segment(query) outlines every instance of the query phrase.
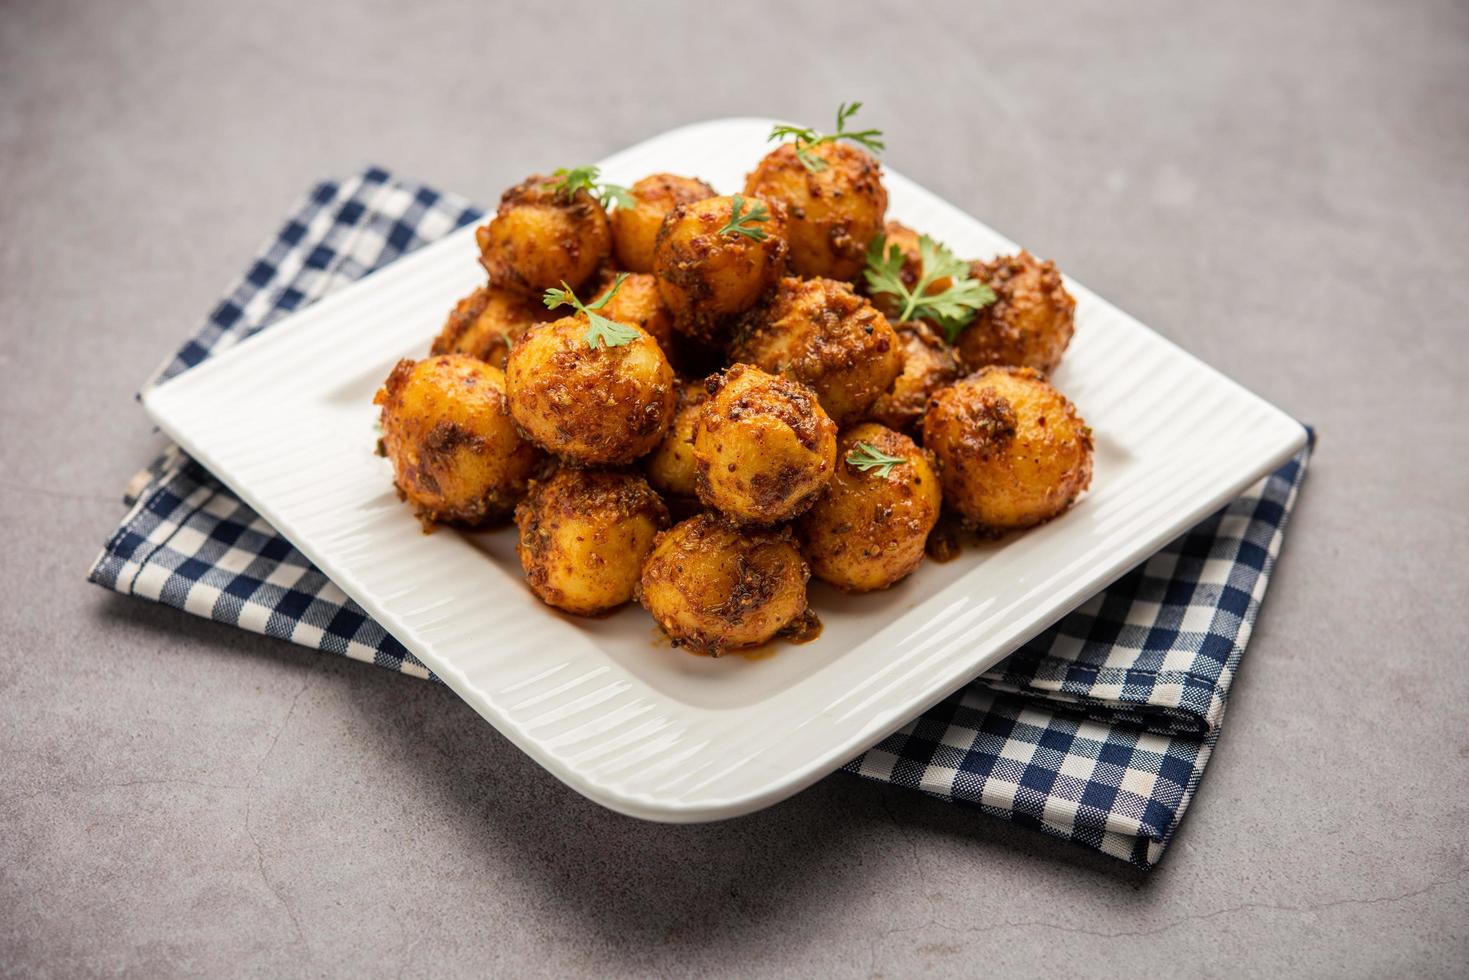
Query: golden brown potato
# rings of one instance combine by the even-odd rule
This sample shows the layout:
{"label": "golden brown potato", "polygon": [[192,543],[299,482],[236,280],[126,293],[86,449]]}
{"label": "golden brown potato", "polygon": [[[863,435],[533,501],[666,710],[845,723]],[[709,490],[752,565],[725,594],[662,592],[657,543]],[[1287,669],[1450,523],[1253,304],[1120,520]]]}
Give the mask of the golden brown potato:
{"label": "golden brown potato", "polygon": [[[672,346],[673,330],[671,316],[662,301],[655,276],[647,274],[632,273],[627,275],[608,303],[598,311],[603,315],[617,322],[638,326],[653,336],[667,356]],[[599,298],[612,288],[618,274],[609,268],[603,271],[593,298]]]}
{"label": "golden brown potato", "polygon": [[924,444],[938,459],[945,503],[982,532],[995,533],[1032,526],[1061,514],[1091,482],[1093,446],[1091,432],[1070,402],[1034,369],[991,366],[936,394],[923,421]]}
{"label": "golden brown potato", "polygon": [[697,500],[696,483],[697,468],[693,456],[693,436],[695,421],[709,397],[706,381],[686,381],[679,386],[676,410],[671,424],[662,442],[646,459],[644,464],[648,479],[652,486],[670,500],[686,504]]}
{"label": "golden brown potato", "polygon": [[717,656],[726,651],[760,645],[784,631],[810,631],[815,625],[807,606],[806,586],[810,572],[793,542],[789,529],[765,530],[741,528],[720,516],[707,512],[684,521],[660,535],[643,569],[637,599],[675,643],[695,652]]}
{"label": "golden brown potato", "polygon": [[565,281],[573,290],[581,287],[611,253],[611,232],[607,213],[595,197],[583,188],[569,197],[557,187],[559,177],[533,176],[504,192],[495,218],[475,231],[482,261],[492,285],[532,296]]}
{"label": "golden brown potato", "polygon": [[[847,592],[864,592],[886,588],[906,577],[922,563],[927,537],[939,518],[943,496],[929,453],[901,434],[877,423],[863,423],[843,432],[838,444],[838,465],[827,490],[799,520],[796,528],[814,575]],[[903,460],[888,467],[881,460]]]}
{"label": "golden brown potato", "polygon": [[[903,258],[903,264],[900,275],[903,284],[911,291],[922,277],[923,267],[919,244],[920,237],[919,233],[897,221],[888,221],[883,229],[886,249],[897,245]],[[901,315],[902,306],[894,295],[887,293],[870,293],[872,304],[892,320]],[[947,276],[935,280],[925,290],[925,294],[939,293],[950,288],[954,282]]]}
{"label": "golden brown potato", "polygon": [[493,287],[481,287],[461,300],[450,313],[444,327],[432,344],[431,355],[460,353],[486,361],[503,370],[510,348],[532,324],[554,318],[541,303],[520,294]]}
{"label": "golden brown potato", "polygon": [[632,599],[657,533],[670,525],[666,505],[637,473],[562,467],[547,479],[536,481],[514,512],[519,534],[516,550],[532,591],[546,604],[578,615],[595,615],[609,611]]}
{"label": "golden brown potato", "polygon": [[708,380],[712,397],[695,420],[693,448],[697,468],[696,489],[701,501],[740,523],[772,524],[792,518],[807,509],[825,487],[834,470],[836,428],[808,387],[784,378],[775,377],[749,365],[738,364]]}
{"label": "golden brown potato", "polygon": [[791,265],[799,276],[854,280],[866,265],[865,253],[871,239],[883,226],[888,200],[878,161],[865,150],[844,142],[830,142],[813,147],[808,153],[826,162],[826,167],[817,172],[808,171],[799,160],[793,144],[784,144],[767,155],[747,178],[744,193],[786,206]]}
{"label": "golden brown potato", "polygon": [[1017,255],[1000,257],[989,263],[974,262],[970,275],[992,287],[997,297],[996,302],[982,310],[956,340],[959,356],[971,371],[992,364],[1033,368],[1047,374],[1055,371],[1074,332],[1075,300],[1065,288],[1059,272],[1052,261],[1040,262],[1024,250]]}
{"label": "golden brown potato", "polygon": [[396,488],[424,521],[475,525],[507,513],[522,496],[543,458],[536,448],[520,439],[507,409],[504,374],[498,368],[469,356],[450,354],[419,361],[400,360],[373,400],[381,409],[382,452],[393,464]]}
{"label": "golden brown potato", "polygon": [[506,367],[506,384],[511,414],[522,433],[539,446],[566,459],[588,465],[629,463],[653,449],[662,439],[673,414],[676,397],[673,371],[653,335],[633,326],[637,336],[621,346],[589,345],[587,319],[579,314],[533,327],[511,351]]}
{"label": "golden brown potato", "polygon": [[[786,271],[787,244],[783,211],[764,202],[741,196],[741,226],[749,235],[733,230],[733,198],[716,197],[678,206],[665,220],[657,236],[654,253],[654,269],[662,296],[678,330],[710,343],[724,344],[733,317],[753,307]],[[764,221],[751,220],[763,213]]]}
{"label": "golden brown potato", "polygon": [[617,206],[611,217],[614,249],[618,264],[625,270],[640,273],[653,272],[653,254],[656,237],[665,216],[679,205],[691,203],[716,196],[715,190],[702,180],[659,172],[642,179],[628,189],[636,203],[632,208]]}
{"label": "golden brown potato", "polygon": [[897,336],[885,317],[846,283],[828,279],[783,278],[769,304],[747,315],[730,350],[731,361],[753,364],[766,371],[805,383],[815,392],[824,410],[840,425],[857,420],[894,381],[902,369],[902,356]]}
{"label": "golden brown potato", "polygon": [[963,372],[953,349],[941,339],[933,329],[920,320],[896,325],[903,361],[902,371],[887,390],[868,408],[868,417],[896,430],[907,431],[920,420],[932,395],[958,378]]}

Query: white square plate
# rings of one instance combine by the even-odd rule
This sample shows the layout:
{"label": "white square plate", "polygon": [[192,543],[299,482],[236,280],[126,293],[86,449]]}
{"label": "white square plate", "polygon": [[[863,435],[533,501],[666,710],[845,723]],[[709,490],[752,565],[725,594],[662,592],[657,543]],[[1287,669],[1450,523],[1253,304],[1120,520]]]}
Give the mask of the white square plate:
{"label": "white square plate", "polygon": [[[482,281],[472,229],[465,228],[326,298],[143,395],[146,409],[164,431],[241,496],[494,726],[571,787],[611,809],[654,820],[695,821],[732,817],[772,804],[828,774],[983,671],[1289,457],[1306,439],[1301,425],[1071,281],[1078,304],[1076,337],[1055,379],[1096,432],[1094,487],[1071,511],[1045,526],[964,553],[948,564],[928,564],[889,592],[849,598],[813,581],[812,602],[826,626],[819,640],[761,657],[703,658],[670,648],[636,605],[600,621],[563,616],[536,601],[523,584],[510,530],[468,535],[444,529],[427,536],[391,487],[389,464],[375,455],[373,394],[399,357],[422,357],[451,305]],[[620,152],[601,163],[606,179],[626,184],[657,170],[696,175],[731,193],[765,151],[770,120],[730,119],[684,127]],[[889,170],[890,215],[945,242],[961,257],[987,257],[1016,249],[1012,242]]]}

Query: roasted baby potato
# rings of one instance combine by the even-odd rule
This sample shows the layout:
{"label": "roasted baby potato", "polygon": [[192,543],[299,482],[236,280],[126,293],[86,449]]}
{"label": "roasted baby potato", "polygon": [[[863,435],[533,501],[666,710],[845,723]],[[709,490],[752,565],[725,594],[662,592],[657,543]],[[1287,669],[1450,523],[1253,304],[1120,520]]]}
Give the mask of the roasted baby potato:
{"label": "roasted baby potato", "polygon": [[588,190],[579,187],[570,196],[561,189],[562,179],[552,176],[533,176],[504,192],[495,218],[475,231],[482,261],[492,285],[531,296],[565,281],[574,290],[584,284],[611,252],[611,230],[606,210]]}
{"label": "roasted baby potato", "polygon": [[768,304],[752,312],[744,320],[730,349],[731,361],[753,364],[765,371],[805,383],[815,392],[822,407],[840,425],[857,420],[896,379],[903,363],[897,336],[885,317],[846,283],[828,279],[784,278]]}
{"label": "roasted baby potato", "polygon": [[835,467],[836,426],[822,409],[813,392],[803,384],[770,375],[750,365],[738,364],[709,379],[711,398],[695,419],[693,449],[697,469],[696,490],[700,501],[738,522],[753,524],[773,524],[792,518],[807,509],[825,487]]}
{"label": "roasted baby potato", "polygon": [[888,199],[879,163],[868,151],[844,142],[826,142],[806,151],[826,165],[814,173],[801,164],[793,144],[784,144],[765,156],[746,180],[744,194],[784,205],[787,215],[791,265],[799,276],[854,280],[865,266],[868,243],[883,226]]}
{"label": "roasted baby potato", "polygon": [[899,340],[903,363],[902,371],[889,387],[868,409],[868,417],[898,431],[908,431],[920,420],[932,395],[958,378],[964,372],[952,348],[942,340],[934,330],[920,320],[898,324],[895,329]]}
{"label": "roasted baby potato", "polygon": [[979,311],[972,323],[960,333],[955,342],[961,359],[971,371],[991,364],[1033,368],[1048,375],[1056,369],[1073,335],[1075,300],[1065,288],[1060,274],[1052,261],[1041,262],[1024,250],[1017,255],[1000,257],[991,262],[974,262],[970,275],[994,289],[996,302]]}
{"label": "roasted baby potato", "polygon": [[619,267],[632,272],[647,273],[653,272],[653,255],[656,236],[666,215],[678,206],[716,196],[715,190],[702,180],[659,172],[642,179],[628,189],[636,204],[632,207],[617,206],[611,216],[614,251]]}
{"label": "roasted baby potato", "polygon": [[543,460],[539,450],[519,437],[506,405],[505,376],[499,368],[466,355],[450,354],[417,361],[400,360],[373,400],[381,409],[382,453],[391,461],[399,494],[410,503],[426,525],[437,522],[474,526],[507,513],[518,501]]}
{"label": "roasted baby potato", "polygon": [[503,370],[510,348],[532,324],[554,318],[541,303],[521,294],[493,287],[480,287],[460,301],[451,312],[441,332],[431,346],[431,355],[456,353],[468,355],[488,362]]}
{"label": "roasted baby potato", "polygon": [[707,386],[703,380],[685,382],[679,386],[677,404],[673,419],[663,440],[643,463],[649,482],[672,503],[677,502],[686,506],[697,501],[696,482],[697,469],[693,455],[693,437],[695,421],[709,397]]}
{"label": "roasted baby potato", "polygon": [[[638,326],[653,336],[667,356],[672,348],[673,332],[671,316],[661,299],[656,278],[648,274],[633,273],[626,276],[606,305],[600,310],[601,314],[617,322]],[[595,296],[599,298],[614,286],[618,273],[608,269],[601,274]]]}
{"label": "roasted baby potato", "polygon": [[922,563],[927,537],[939,518],[943,498],[930,453],[916,445],[909,437],[877,423],[863,423],[843,432],[839,440],[837,469],[825,492],[797,522],[797,532],[814,575],[845,591],[854,593],[886,588],[908,576]]}
{"label": "roasted baby potato", "polygon": [[1062,513],[1091,482],[1093,447],[1091,432],[1070,402],[1035,369],[989,366],[933,396],[923,422],[924,445],[937,456],[945,504],[982,532],[995,533],[1037,525]]}
{"label": "roasted baby potato", "polygon": [[510,352],[505,376],[511,414],[522,433],[539,446],[566,459],[587,465],[627,464],[653,449],[662,439],[673,414],[676,396],[673,371],[654,337],[642,329],[626,324],[637,336],[619,346],[595,345],[585,315],[576,315],[533,327]]}
{"label": "roasted baby potato", "polygon": [[667,216],[659,230],[654,249],[654,270],[664,302],[673,315],[676,329],[717,346],[725,343],[732,318],[754,306],[786,271],[787,246],[783,211],[757,199],[740,196],[740,218],[734,216],[735,198],[719,196],[679,206]]}
{"label": "roasted baby potato", "polygon": [[678,524],[660,535],[643,569],[638,592],[639,601],[675,644],[695,652],[717,656],[726,651],[759,645],[788,630],[810,629],[806,589],[810,573],[787,529],[771,530],[742,528],[717,515],[706,512]]}
{"label": "roasted baby potato", "polygon": [[546,604],[580,616],[606,613],[632,599],[657,533],[669,526],[669,514],[663,502],[639,474],[612,470],[590,470],[563,466],[547,479],[536,481],[514,512],[519,532],[517,552],[531,590]]}

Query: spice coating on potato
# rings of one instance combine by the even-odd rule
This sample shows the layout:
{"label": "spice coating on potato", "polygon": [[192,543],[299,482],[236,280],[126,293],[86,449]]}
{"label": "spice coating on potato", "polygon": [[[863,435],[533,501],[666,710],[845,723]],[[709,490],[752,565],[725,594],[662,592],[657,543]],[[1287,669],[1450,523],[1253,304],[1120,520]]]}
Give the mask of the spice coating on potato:
{"label": "spice coating on potato", "polygon": [[758,530],[740,527],[719,516],[707,512],[684,521],[659,536],[642,572],[637,598],[675,644],[699,653],[717,656],[726,651],[760,645],[787,629],[800,626],[808,614],[806,587],[810,573],[788,530]]}
{"label": "spice coating on potato", "polygon": [[530,296],[565,282],[573,289],[581,287],[611,252],[611,232],[607,213],[595,197],[582,188],[569,197],[555,187],[559,178],[535,175],[504,192],[495,217],[487,224],[476,229],[476,238],[491,284]]}
{"label": "spice coating on potato", "polygon": [[942,340],[934,330],[920,320],[896,325],[903,361],[902,370],[889,388],[868,408],[868,417],[898,431],[908,431],[920,420],[932,395],[958,378],[963,370],[952,348]]}
{"label": "spice coating on potato", "polygon": [[1061,514],[1091,482],[1093,449],[1091,432],[1072,405],[1035,369],[991,366],[934,395],[923,423],[924,444],[937,457],[945,503],[981,532],[996,533],[1033,526]]}
{"label": "spice coating on potato", "polygon": [[847,283],[826,279],[783,278],[769,304],[747,316],[731,348],[731,360],[757,365],[763,370],[805,383],[815,392],[824,410],[840,425],[857,420],[894,381],[903,367],[897,335],[885,317]]}
{"label": "spice coating on potato", "polygon": [[631,272],[648,273],[653,271],[654,244],[664,217],[679,205],[691,203],[716,196],[715,190],[702,180],[663,173],[642,178],[628,190],[636,202],[631,208],[618,206],[611,215],[614,250],[619,267]]}
{"label": "spice coating on potato", "polygon": [[660,442],[671,419],[676,397],[673,371],[653,336],[638,328],[636,338],[621,346],[588,345],[588,321],[580,314],[533,327],[512,350],[507,363],[506,380],[510,411],[521,433],[541,447],[564,458],[587,465],[629,463],[650,451]]}
{"label": "spice coating on potato", "polygon": [[[604,316],[617,322],[637,326],[652,335],[667,356],[672,346],[673,334],[672,319],[660,296],[656,278],[648,274],[631,273],[627,275],[610,300],[598,311]],[[613,288],[618,273],[608,268],[600,276],[594,295],[594,301]]]}
{"label": "spice coating on potato", "polygon": [[813,173],[802,166],[793,144],[784,144],[765,156],[746,180],[745,194],[782,204],[786,208],[791,263],[797,275],[847,280],[856,279],[866,264],[866,250],[872,237],[883,228],[888,198],[877,159],[863,149],[844,142],[830,142],[809,149],[809,154],[826,162],[825,168]]}
{"label": "spice coating on potato", "polygon": [[431,347],[431,355],[456,353],[478,358],[503,370],[510,348],[532,324],[554,318],[541,303],[520,294],[493,287],[480,287],[458,302]]}
{"label": "spice coating on potato", "polygon": [[685,503],[697,500],[696,483],[697,468],[693,454],[693,437],[695,422],[710,396],[705,381],[687,381],[679,386],[676,410],[668,430],[662,442],[646,459],[644,464],[648,479],[652,486],[667,497]]}
{"label": "spice coating on potato", "polygon": [[738,364],[708,380],[712,397],[695,419],[693,447],[697,470],[696,489],[700,501],[741,523],[772,524],[792,518],[807,509],[825,487],[835,468],[836,426],[822,409],[813,392],[802,384],[770,375],[750,365]]}
{"label": "spice coating on potato", "polygon": [[974,262],[971,267],[971,276],[993,288],[997,301],[979,312],[971,324],[955,339],[960,358],[971,371],[993,364],[1033,368],[1049,375],[1058,366],[1074,332],[1075,300],[1065,288],[1060,274],[1052,261],[1041,262],[1024,250],[1017,255],[1000,257],[991,262]]}
{"label": "spice coating on potato", "polygon": [[400,360],[373,400],[381,409],[382,452],[393,464],[395,486],[427,525],[436,522],[473,526],[507,513],[522,496],[543,458],[537,449],[520,438],[507,409],[504,374],[494,366],[464,355],[439,355],[419,362]]}
{"label": "spice coating on potato", "polygon": [[[657,236],[654,253],[654,269],[665,304],[672,313],[676,329],[707,342],[722,345],[726,340],[732,317],[753,307],[787,270],[787,245],[783,211],[757,199],[741,197],[742,213],[747,219],[744,226],[765,237],[758,239],[726,229],[733,217],[733,198],[714,197],[677,207],[666,217]],[[748,221],[748,214],[763,206],[769,215],[763,222]]]}
{"label": "spice coating on potato", "polygon": [[517,552],[531,590],[548,605],[579,615],[597,615],[614,609],[632,599],[657,533],[670,525],[666,506],[637,473],[562,467],[547,479],[536,481],[514,512],[518,531]]}
{"label": "spice coating on potato", "polygon": [[[863,423],[844,432],[839,440],[837,469],[823,496],[797,522],[797,532],[804,545],[803,551],[816,576],[847,592],[864,592],[886,588],[908,576],[922,563],[927,537],[939,518],[943,498],[930,453],[916,445],[909,437],[877,423]],[[860,445],[906,462],[893,466],[884,477],[878,469],[863,470],[848,460]]]}

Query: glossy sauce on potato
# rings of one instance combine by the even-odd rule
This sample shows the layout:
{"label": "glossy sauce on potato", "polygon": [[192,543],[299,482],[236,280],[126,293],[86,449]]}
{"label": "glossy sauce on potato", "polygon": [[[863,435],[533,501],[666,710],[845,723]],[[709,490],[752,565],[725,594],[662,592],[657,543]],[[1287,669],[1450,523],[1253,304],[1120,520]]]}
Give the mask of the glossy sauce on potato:
{"label": "glossy sauce on potato", "polygon": [[1034,369],[991,366],[935,394],[923,423],[924,445],[937,456],[945,504],[983,533],[996,533],[1033,526],[1061,514],[1091,482],[1093,448],[1091,432],[1071,403]]}
{"label": "glossy sauce on potato", "polygon": [[608,215],[598,200],[582,188],[569,198],[555,187],[559,177],[533,176],[504,192],[495,218],[475,231],[482,261],[492,285],[531,296],[566,282],[573,290],[583,285],[611,253],[611,233]]}
{"label": "glossy sauce on potato", "polygon": [[810,573],[795,544],[789,529],[753,529],[740,526],[707,511],[680,523],[660,535],[643,569],[637,598],[673,642],[692,651],[717,656],[726,651],[758,646],[788,629],[815,630],[808,612],[806,587]]}
{"label": "glossy sauce on potato", "polygon": [[639,474],[630,472],[562,467],[547,479],[536,481],[514,512],[518,529],[517,552],[531,590],[546,604],[578,615],[596,615],[610,611],[633,598],[645,559],[651,551],[656,534],[670,525],[666,505]]}
{"label": "glossy sauce on potato", "polygon": [[731,360],[754,364],[763,370],[807,384],[816,394],[824,410],[840,425],[856,420],[893,383],[903,366],[896,333],[883,315],[848,284],[836,280],[784,278],[769,303],[747,317],[730,349]]}
{"label": "glossy sauce on potato", "polygon": [[697,491],[700,501],[741,523],[774,524],[798,515],[813,503],[831,477],[835,464],[836,426],[821,408],[814,394],[802,384],[770,375],[750,365],[738,364],[708,380],[712,397],[695,419],[693,442]]}
{"label": "glossy sauce on potato", "polygon": [[395,487],[427,524],[438,522],[472,526],[506,514],[519,500],[543,458],[537,449],[520,438],[507,409],[504,375],[497,367],[464,355],[442,355],[421,361],[401,360],[373,399],[381,408],[382,452],[393,463]]}
{"label": "glossy sauce on potato", "polygon": [[691,203],[716,196],[715,190],[702,180],[663,173],[642,178],[628,190],[636,203],[631,207],[618,206],[612,213],[611,220],[615,256],[620,267],[631,272],[648,273],[653,272],[653,255],[656,238],[664,218],[679,205]]}
{"label": "glossy sauce on potato", "polygon": [[588,345],[588,321],[580,315],[534,326],[512,350],[507,363],[506,380],[511,415],[525,436],[551,453],[588,465],[629,463],[653,449],[661,441],[673,414],[676,395],[673,371],[654,337],[635,327],[638,337],[621,346]]}
{"label": "glossy sauce on potato", "polygon": [[768,154],[746,179],[745,194],[782,204],[787,213],[791,263],[797,275],[854,281],[866,264],[866,251],[872,237],[883,228],[888,198],[877,159],[863,149],[841,141],[818,145],[809,152],[826,163],[824,170],[809,172],[798,158],[793,145],[785,144]]}

